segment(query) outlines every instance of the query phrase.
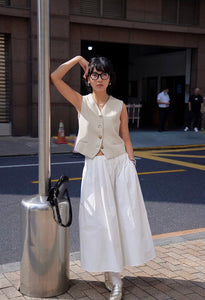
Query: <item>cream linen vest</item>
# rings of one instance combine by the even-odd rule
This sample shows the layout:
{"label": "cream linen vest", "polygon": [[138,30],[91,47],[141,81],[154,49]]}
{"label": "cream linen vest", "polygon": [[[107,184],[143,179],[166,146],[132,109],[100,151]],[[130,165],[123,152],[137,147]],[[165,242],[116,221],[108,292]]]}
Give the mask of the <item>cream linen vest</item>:
{"label": "cream linen vest", "polygon": [[126,152],[124,142],[119,135],[120,123],[120,118],[123,102],[117,99],[110,96],[107,102],[101,111],[93,98],[92,94],[88,94],[90,95],[83,96],[81,111],[79,118],[79,130],[75,150],[80,153],[90,158],[92,158],[101,150],[107,159],[116,157]]}

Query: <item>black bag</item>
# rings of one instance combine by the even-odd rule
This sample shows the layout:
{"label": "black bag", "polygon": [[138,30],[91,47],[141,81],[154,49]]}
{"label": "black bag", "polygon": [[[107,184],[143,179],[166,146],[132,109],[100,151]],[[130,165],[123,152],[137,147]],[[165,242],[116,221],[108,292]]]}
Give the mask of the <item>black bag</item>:
{"label": "black bag", "polygon": [[[49,201],[52,208],[54,220],[56,221],[56,223],[64,227],[68,227],[71,225],[72,221],[72,210],[71,203],[67,187],[69,179],[67,176],[63,175],[64,176],[61,176],[57,183],[56,183],[53,188],[52,186],[49,190],[47,201]],[[67,200],[68,201],[69,215],[67,223],[65,224],[62,223],[62,220],[59,209],[59,202],[63,200]]]}

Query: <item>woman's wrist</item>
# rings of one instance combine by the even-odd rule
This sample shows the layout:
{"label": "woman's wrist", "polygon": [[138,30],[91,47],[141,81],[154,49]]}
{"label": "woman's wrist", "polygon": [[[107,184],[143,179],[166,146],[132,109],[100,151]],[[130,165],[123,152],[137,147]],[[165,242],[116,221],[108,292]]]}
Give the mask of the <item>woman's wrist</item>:
{"label": "woman's wrist", "polygon": [[136,167],[136,161],[134,157],[129,157],[129,159]]}

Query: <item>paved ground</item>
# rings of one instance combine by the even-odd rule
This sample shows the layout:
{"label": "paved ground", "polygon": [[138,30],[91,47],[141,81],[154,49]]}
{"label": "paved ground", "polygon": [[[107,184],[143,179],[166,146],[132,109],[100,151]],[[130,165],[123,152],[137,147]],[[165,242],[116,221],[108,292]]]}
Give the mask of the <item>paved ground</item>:
{"label": "paved ground", "polygon": [[[137,156],[143,156],[137,159],[137,169],[152,232],[153,235],[190,229],[205,227],[205,195],[204,182],[205,160],[205,147],[193,148],[165,150],[153,150],[137,151]],[[20,239],[21,227],[21,200],[30,195],[34,195],[38,193],[38,156],[18,156],[16,157],[0,157],[0,229],[0,264],[12,263],[20,260],[21,254],[21,243]],[[70,180],[68,188],[71,198],[73,213],[73,223],[70,229],[70,251],[73,252],[79,251],[79,236],[78,219],[79,203],[82,169],[84,165],[84,161],[83,157],[75,154],[56,154],[51,156],[51,168],[52,180],[57,180],[61,174],[69,175]]]}
{"label": "paved ground", "polygon": [[[123,300],[136,300],[140,299],[149,300],[201,300],[205,299],[205,228],[204,232],[188,234],[175,237],[159,239],[155,239],[155,244],[162,244],[156,247],[157,257],[143,266],[137,267],[129,267],[125,268],[122,274],[123,278]],[[64,294],[50,299],[63,299],[94,300],[109,299],[109,294],[105,288],[103,282],[103,273],[88,273],[81,269],[79,260],[73,260],[70,264],[70,283],[68,291]],[[19,286],[20,274],[19,270],[11,272],[6,272],[6,266],[1,269],[5,271],[0,276],[0,300],[11,300],[37,299],[23,295],[19,291]]]}

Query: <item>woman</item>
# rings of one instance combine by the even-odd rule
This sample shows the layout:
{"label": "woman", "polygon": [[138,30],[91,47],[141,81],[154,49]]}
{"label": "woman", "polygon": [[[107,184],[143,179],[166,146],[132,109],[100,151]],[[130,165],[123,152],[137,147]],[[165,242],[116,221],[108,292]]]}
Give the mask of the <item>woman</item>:
{"label": "woman", "polygon": [[[58,67],[51,75],[52,81],[61,94],[77,109],[79,121],[79,130],[75,150],[85,156],[85,165],[83,171],[79,217],[81,260],[82,268],[90,272],[105,272],[105,284],[107,289],[111,291],[110,300],[118,300],[122,298],[122,283],[120,274],[124,266],[136,266],[141,265],[155,257],[155,252],[145,207],[136,171],[134,155],[129,135],[127,110],[123,102],[108,95],[108,90],[114,79],[112,66],[109,60],[103,57],[93,58],[90,63],[80,56],[76,56]],[[84,71],[84,77],[92,89],[92,93],[83,96],[74,90],[61,79],[75,64],[80,64]]]}

